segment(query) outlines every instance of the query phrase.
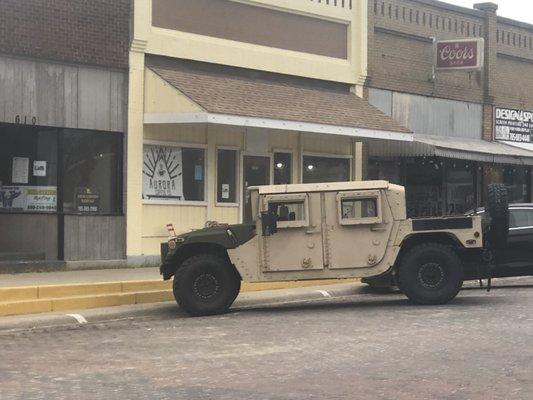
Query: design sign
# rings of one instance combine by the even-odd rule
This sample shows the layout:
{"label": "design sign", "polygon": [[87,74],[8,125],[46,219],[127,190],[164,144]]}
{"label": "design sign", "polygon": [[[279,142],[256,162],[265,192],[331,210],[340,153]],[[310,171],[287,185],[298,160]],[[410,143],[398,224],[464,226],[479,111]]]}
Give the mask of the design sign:
{"label": "design sign", "polygon": [[182,169],[182,151],[180,147],[150,144],[145,144],[143,153],[143,198],[149,200],[183,200]]}
{"label": "design sign", "polygon": [[484,43],[484,39],[480,38],[478,39],[458,40],[440,41],[436,42],[436,46],[435,55],[436,59],[435,64],[436,69],[441,70],[460,70],[464,69],[475,70],[479,70],[483,67]]}
{"label": "design sign", "polygon": [[527,111],[523,110],[502,108],[496,107],[494,110],[494,136],[495,140],[519,143],[533,143],[533,111]]}

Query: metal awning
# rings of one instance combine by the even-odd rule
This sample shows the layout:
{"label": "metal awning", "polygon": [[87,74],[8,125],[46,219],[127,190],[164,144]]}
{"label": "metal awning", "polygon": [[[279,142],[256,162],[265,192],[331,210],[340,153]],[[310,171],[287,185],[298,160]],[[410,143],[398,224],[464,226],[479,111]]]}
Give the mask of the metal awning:
{"label": "metal awning", "polygon": [[533,165],[533,151],[528,150],[498,142],[491,142],[480,139],[458,138],[415,134],[411,143],[407,142],[383,141],[369,141],[369,156],[374,157],[410,157],[433,156],[456,159],[485,162],[490,163],[524,165]]}

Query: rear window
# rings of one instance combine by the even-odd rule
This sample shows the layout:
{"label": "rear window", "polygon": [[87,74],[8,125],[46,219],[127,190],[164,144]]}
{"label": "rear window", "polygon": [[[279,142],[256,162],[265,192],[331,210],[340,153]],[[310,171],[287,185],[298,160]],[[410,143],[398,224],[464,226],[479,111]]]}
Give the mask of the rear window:
{"label": "rear window", "polygon": [[510,217],[509,224],[510,228],[518,228],[533,227],[533,209],[510,209]]}

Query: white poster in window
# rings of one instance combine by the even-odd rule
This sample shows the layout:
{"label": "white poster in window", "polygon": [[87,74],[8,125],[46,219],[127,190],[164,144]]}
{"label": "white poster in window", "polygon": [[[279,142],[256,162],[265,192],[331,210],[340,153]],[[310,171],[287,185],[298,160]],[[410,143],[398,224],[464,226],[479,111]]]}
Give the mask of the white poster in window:
{"label": "white poster in window", "polygon": [[221,196],[222,194],[222,199],[229,199],[230,197],[230,185],[228,184],[222,184],[222,191]]}
{"label": "white poster in window", "polygon": [[143,148],[143,199],[154,200],[184,200],[183,195],[182,166],[182,151],[180,147],[145,144]]}
{"label": "white poster in window", "polygon": [[57,208],[57,187],[51,186],[27,186],[26,189],[26,210],[36,212],[56,212]]}
{"label": "white poster in window", "polygon": [[23,157],[13,157],[12,162],[12,183],[17,183],[26,184],[28,183],[29,163],[29,158]]}
{"label": "white poster in window", "polygon": [[47,162],[45,161],[34,161],[33,164],[33,176],[38,177],[46,177],[47,172]]}

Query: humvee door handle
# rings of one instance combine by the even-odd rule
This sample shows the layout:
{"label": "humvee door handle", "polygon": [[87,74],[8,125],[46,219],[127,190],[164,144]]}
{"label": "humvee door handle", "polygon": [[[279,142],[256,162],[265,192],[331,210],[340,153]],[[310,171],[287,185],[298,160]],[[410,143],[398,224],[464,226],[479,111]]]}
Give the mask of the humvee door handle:
{"label": "humvee door handle", "polygon": [[309,234],[321,233],[321,230],[319,229],[315,230],[306,230],[305,233],[311,235]]}

